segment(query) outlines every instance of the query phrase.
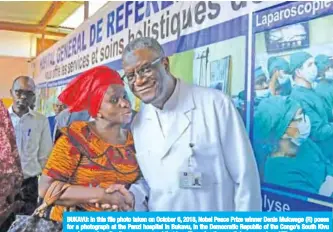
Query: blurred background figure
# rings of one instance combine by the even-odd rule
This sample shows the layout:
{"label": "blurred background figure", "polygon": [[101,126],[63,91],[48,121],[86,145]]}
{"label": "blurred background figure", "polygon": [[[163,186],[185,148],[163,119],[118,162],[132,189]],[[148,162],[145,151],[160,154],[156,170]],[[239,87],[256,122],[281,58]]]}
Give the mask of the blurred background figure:
{"label": "blurred background figure", "polygon": [[14,220],[17,212],[22,205],[20,201],[16,201],[16,197],[19,193],[20,189],[23,179],[23,173],[21,168],[20,159],[16,143],[15,137],[14,130],[10,117],[6,108],[0,100],[0,187],[0,231],[6,231]]}
{"label": "blurred background figure", "polygon": [[243,91],[239,92],[239,93],[236,98],[235,96],[233,99],[233,101],[243,120],[244,123],[246,118],[246,114],[245,110],[246,112],[245,106],[246,108],[246,93],[244,89]]}
{"label": "blurred background figure", "polygon": [[56,142],[57,140],[61,135],[60,130],[63,128],[67,127],[73,123],[73,122],[80,121],[87,122],[92,120],[87,110],[85,110],[77,112],[70,112],[68,108],[66,108],[57,115],[55,117],[56,125],[55,125],[53,141]]}
{"label": "blurred background figure", "polygon": [[17,145],[20,157],[24,178],[22,186],[22,193],[24,205],[20,211],[21,214],[27,215],[31,215],[37,206],[38,190],[38,177],[41,173],[44,166],[52,149],[52,140],[48,121],[45,116],[31,109],[36,99],[35,90],[36,88],[33,79],[27,76],[18,76],[13,82],[10,92],[13,99],[13,105],[8,110],[14,127]]}
{"label": "blurred background figure", "polygon": [[57,123],[56,116],[58,115],[64,110],[66,109],[66,105],[65,105],[62,103],[56,98],[56,99],[53,104],[54,115],[49,117],[48,118],[52,139],[54,142],[57,125]]}
{"label": "blurred background figure", "polygon": [[255,107],[258,106],[261,100],[269,97],[270,95],[271,97],[271,93],[270,91],[267,77],[262,68],[263,67],[259,67],[255,69],[255,87],[254,85],[255,91],[255,96],[254,103]]}
{"label": "blurred background figure", "polygon": [[[255,152],[261,175],[265,182],[304,191],[319,194],[321,187],[326,185],[326,178],[333,176],[333,167],[329,160],[323,154],[320,149],[309,137],[311,130],[311,122],[298,103],[288,97],[274,96],[270,98],[263,100],[259,106],[255,114],[254,137],[255,138],[254,145]],[[327,192],[331,192],[326,196],[331,196],[333,189],[333,184]]]}
{"label": "blurred background figure", "polygon": [[322,99],[318,95],[313,89],[313,85],[318,76],[318,70],[313,57],[309,53],[305,52],[298,52],[291,55],[290,60],[290,67],[293,74],[295,85],[292,90],[290,97],[298,102],[301,106],[305,114],[309,116],[311,123],[311,132],[310,136],[313,141],[321,148],[322,152],[326,155],[329,160],[333,161],[333,151],[332,147],[333,141],[333,125],[329,121],[329,116],[326,109]]}
{"label": "blurred background figure", "polygon": [[325,105],[327,113],[329,117],[329,121],[332,122],[333,120],[333,58],[326,55],[318,55],[315,59],[315,63],[318,69],[318,80],[317,84],[315,88],[316,93],[320,96]]}
{"label": "blurred background figure", "polygon": [[290,74],[290,69],[289,64],[284,58],[278,57],[270,57],[268,61],[268,68],[270,79],[269,87],[273,95],[279,95],[286,96],[290,95],[292,88],[292,83],[291,81],[292,77]]}

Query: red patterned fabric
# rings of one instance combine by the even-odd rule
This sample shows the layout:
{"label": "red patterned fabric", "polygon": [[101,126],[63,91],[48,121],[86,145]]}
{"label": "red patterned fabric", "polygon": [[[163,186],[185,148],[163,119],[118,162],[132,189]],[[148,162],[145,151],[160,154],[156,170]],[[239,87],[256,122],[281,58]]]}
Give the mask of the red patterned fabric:
{"label": "red patterned fabric", "polygon": [[8,204],[7,197],[12,196],[15,190],[20,188],[21,184],[23,180],[23,175],[22,171],[15,137],[14,130],[9,114],[7,110],[0,100],[0,187],[0,217],[3,212],[5,212],[9,205]]}

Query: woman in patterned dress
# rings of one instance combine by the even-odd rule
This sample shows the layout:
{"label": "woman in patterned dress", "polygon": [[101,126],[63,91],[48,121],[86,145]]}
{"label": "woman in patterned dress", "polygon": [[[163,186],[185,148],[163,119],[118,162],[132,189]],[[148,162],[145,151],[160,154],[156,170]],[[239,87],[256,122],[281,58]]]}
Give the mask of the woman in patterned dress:
{"label": "woman in patterned dress", "polygon": [[[73,80],[59,96],[59,100],[68,106],[69,110],[73,112],[88,110],[94,121],[88,122],[78,121],[73,123],[68,127],[62,129],[62,136],[58,139],[43,171],[39,188],[39,195],[43,198],[54,180],[71,185],[53,206],[47,210],[46,216],[50,219],[61,223],[63,212],[74,206],[77,211],[103,211],[98,205],[117,205],[119,210],[126,211],[132,209],[133,197],[126,189],[141,176],[136,159],[132,135],[128,130],[122,128],[122,125],[128,123],[131,119],[131,110],[130,103],[126,98],[123,81],[117,72],[104,66],[100,66],[83,73]],[[112,193],[107,193],[106,189],[121,185],[125,186]]]}

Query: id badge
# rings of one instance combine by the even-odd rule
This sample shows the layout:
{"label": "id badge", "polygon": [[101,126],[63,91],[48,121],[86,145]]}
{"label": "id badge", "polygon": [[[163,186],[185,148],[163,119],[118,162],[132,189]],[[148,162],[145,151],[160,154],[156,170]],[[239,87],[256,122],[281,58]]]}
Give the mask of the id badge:
{"label": "id badge", "polygon": [[183,171],[181,171],[179,176],[180,188],[201,188],[202,186],[202,174],[201,172]]}

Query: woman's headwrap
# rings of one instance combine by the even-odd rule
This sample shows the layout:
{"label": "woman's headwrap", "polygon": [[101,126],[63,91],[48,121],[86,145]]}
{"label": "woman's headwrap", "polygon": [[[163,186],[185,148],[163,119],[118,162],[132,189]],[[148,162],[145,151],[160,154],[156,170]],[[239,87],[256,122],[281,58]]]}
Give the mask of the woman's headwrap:
{"label": "woman's headwrap", "polygon": [[115,71],[105,66],[98,66],[87,71],[81,74],[71,81],[65,89],[60,95],[58,99],[65,104],[68,108],[70,112],[77,112],[87,110],[92,117],[96,117],[101,105],[104,96],[109,86],[113,84],[125,86],[119,74]]}

